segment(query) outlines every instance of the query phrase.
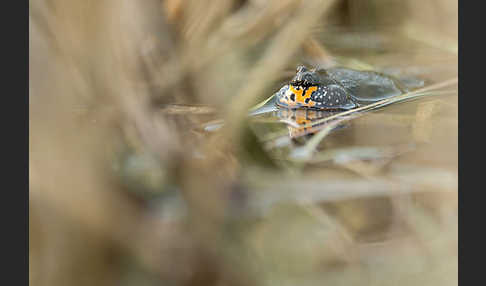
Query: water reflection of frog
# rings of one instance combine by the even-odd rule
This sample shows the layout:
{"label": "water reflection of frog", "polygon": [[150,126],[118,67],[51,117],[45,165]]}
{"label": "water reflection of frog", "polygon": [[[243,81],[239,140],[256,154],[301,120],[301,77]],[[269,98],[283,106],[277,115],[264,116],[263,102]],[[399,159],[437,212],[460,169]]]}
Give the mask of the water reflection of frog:
{"label": "water reflection of frog", "polygon": [[342,109],[347,110],[394,96],[400,95],[407,91],[405,87],[396,79],[381,73],[372,71],[361,71],[343,68],[317,69],[308,70],[305,66],[299,66],[293,79],[279,90],[276,95],[276,104],[282,107],[294,109],[299,108],[303,108],[319,110],[331,110]]}
{"label": "water reflection of frog", "polygon": [[[327,125],[325,123],[319,124],[311,124],[323,118],[336,114],[328,111],[321,110],[299,109],[291,110],[293,109],[281,109],[276,112],[276,116],[284,120],[290,121],[293,123],[288,124],[289,135],[291,138],[295,138],[316,133]],[[336,129],[344,127],[346,125],[342,124],[338,126],[337,125]]]}

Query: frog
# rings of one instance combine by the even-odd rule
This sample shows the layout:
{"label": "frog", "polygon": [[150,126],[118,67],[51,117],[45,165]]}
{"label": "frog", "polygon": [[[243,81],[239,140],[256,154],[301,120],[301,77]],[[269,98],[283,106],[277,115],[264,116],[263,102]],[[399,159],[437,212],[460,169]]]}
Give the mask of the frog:
{"label": "frog", "polygon": [[276,93],[276,105],[283,108],[296,109],[300,108],[318,110],[350,110],[368,104],[408,92],[408,88],[397,79],[390,75],[374,71],[366,71],[357,70],[341,67],[335,67],[326,69],[320,68],[315,68],[309,69],[303,65],[299,65],[296,69],[296,75]]}

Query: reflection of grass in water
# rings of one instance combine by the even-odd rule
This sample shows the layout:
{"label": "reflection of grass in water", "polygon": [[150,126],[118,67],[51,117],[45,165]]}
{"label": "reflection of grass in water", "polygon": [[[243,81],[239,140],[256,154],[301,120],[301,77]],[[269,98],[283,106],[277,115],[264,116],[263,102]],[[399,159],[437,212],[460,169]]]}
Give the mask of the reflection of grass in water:
{"label": "reflection of grass in water", "polygon": [[[323,62],[318,56],[355,66],[377,66],[377,62],[393,59],[382,48],[370,58],[361,61],[362,55],[334,55],[320,42],[314,26],[323,34],[330,25],[344,26],[336,36],[353,27],[353,9],[332,1],[188,1],[166,0],[162,11],[158,1],[130,2],[54,1],[46,5],[41,1],[30,1],[32,28],[31,43],[30,168],[30,282],[34,285],[141,285],[228,285],[233,284],[256,285],[278,284],[347,285],[447,285],[456,282],[457,177],[454,158],[456,134],[447,132],[454,129],[456,102],[440,101],[441,108],[415,109],[409,106],[391,110],[388,118],[408,118],[399,128],[401,133],[415,127],[421,131],[409,133],[422,139],[413,148],[374,145],[360,130],[380,129],[371,122],[359,130],[346,130],[330,137],[323,130],[305,144],[306,160],[288,160],[297,145],[273,148],[269,157],[262,145],[263,137],[286,126],[261,121],[260,128],[245,120],[249,106],[268,96],[284,77],[283,70],[293,71],[296,63]],[[193,126],[221,116],[231,125],[220,132],[207,132]],[[372,12],[361,15],[374,15],[364,23],[379,22],[380,6],[373,0]],[[436,94],[442,91],[422,90],[399,99]],[[337,160],[333,150],[352,155],[350,160]],[[388,104],[391,100],[353,111],[349,115]],[[410,62],[420,66],[421,61],[411,57]],[[395,128],[393,120],[381,120]],[[82,105],[82,112],[71,110]]]}

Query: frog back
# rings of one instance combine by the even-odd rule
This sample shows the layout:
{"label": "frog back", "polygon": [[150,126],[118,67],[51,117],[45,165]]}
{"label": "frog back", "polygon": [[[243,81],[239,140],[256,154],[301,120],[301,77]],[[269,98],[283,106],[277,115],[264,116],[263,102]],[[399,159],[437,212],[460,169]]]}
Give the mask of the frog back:
{"label": "frog back", "polygon": [[407,88],[396,79],[390,76],[374,71],[361,71],[337,67],[337,68],[326,69],[327,77],[338,83],[345,89],[347,90],[350,97],[355,101],[359,103],[366,103],[373,102],[400,95],[406,92]]}

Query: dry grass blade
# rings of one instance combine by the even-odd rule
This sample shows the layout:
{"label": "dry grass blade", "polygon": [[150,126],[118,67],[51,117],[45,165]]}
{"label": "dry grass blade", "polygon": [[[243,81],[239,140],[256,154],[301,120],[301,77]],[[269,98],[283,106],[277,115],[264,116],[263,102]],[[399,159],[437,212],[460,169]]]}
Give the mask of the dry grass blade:
{"label": "dry grass blade", "polygon": [[274,100],[275,94],[273,94],[273,95],[256,105],[251,108],[250,111],[250,112],[254,112],[261,108],[271,101],[273,98]]}
{"label": "dry grass blade", "polygon": [[[258,210],[266,210],[279,203],[286,202],[302,202],[317,203],[348,200],[360,198],[406,195],[423,192],[422,183],[420,180],[403,182],[397,184],[391,180],[385,179],[355,179],[343,181],[338,179],[334,180],[328,180],[308,179],[304,181],[288,180],[274,180],[258,183],[259,192],[253,194],[251,202],[251,208]],[[441,192],[451,192],[448,184],[440,184],[440,188],[436,188],[428,191]],[[436,170],[436,174],[445,177],[451,177],[451,172],[447,171]]]}
{"label": "dry grass blade", "polygon": [[387,147],[363,146],[350,147],[346,148],[339,148],[327,150],[319,153],[312,157],[313,158],[307,161],[310,163],[317,163],[329,161],[333,161],[336,163],[340,163],[342,164],[350,161],[363,160],[376,160],[386,158],[388,158],[411,151],[415,149],[415,144],[406,144],[402,146]]}
{"label": "dry grass blade", "polygon": [[260,61],[250,73],[247,80],[248,84],[244,85],[235,98],[234,102],[227,112],[227,116],[229,120],[228,130],[230,130],[230,138],[238,138],[240,134],[241,124],[254,100],[269,83],[276,79],[278,72],[284,68],[288,60],[300,46],[309,34],[310,29],[330,6],[335,1],[319,1],[314,0],[301,2],[301,6],[296,10],[296,14],[290,22],[277,34]]}
{"label": "dry grass blade", "polygon": [[316,134],[302,147],[294,149],[290,155],[290,158],[297,160],[306,160],[310,158],[317,147],[322,140],[336,127],[341,123],[346,120],[351,120],[356,116],[349,116],[345,118],[340,118],[333,121],[329,123],[321,130]]}

